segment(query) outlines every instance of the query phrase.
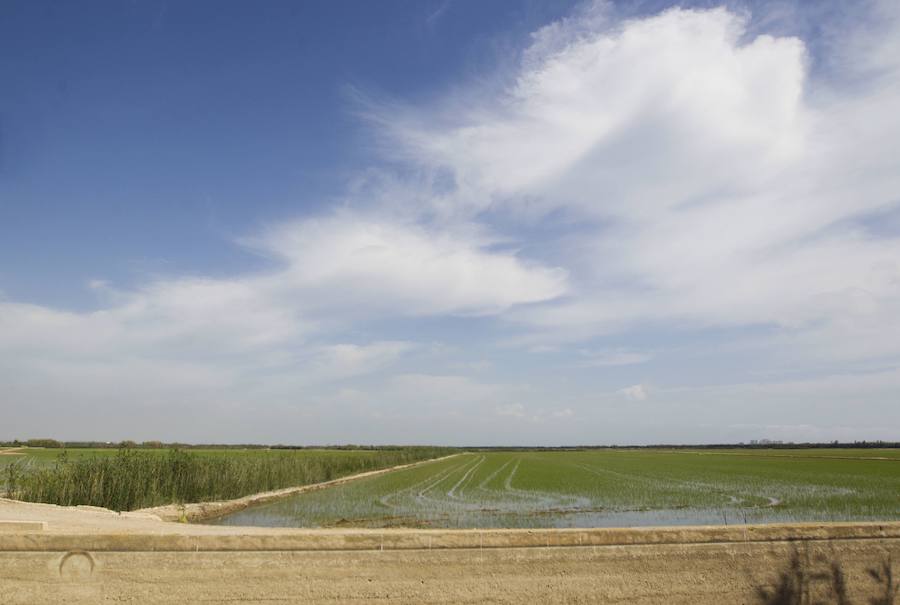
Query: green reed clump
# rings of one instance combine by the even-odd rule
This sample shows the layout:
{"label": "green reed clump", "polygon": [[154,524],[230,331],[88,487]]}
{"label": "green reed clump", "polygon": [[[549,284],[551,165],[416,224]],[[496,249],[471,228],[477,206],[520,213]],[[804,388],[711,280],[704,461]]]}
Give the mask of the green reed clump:
{"label": "green reed clump", "polygon": [[175,449],[165,453],[123,449],[114,456],[70,458],[64,451],[51,466],[33,466],[17,465],[8,467],[6,480],[8,496],[19,500],[64,505],[93,505],[120,511],[172,503],[181,503],[235,498],[258,492],[325,481],[356,473],[434,458],[451,453],[447,448],[411,447],[334,455],[330,452],[260,451],[244,454],[199,454]]}

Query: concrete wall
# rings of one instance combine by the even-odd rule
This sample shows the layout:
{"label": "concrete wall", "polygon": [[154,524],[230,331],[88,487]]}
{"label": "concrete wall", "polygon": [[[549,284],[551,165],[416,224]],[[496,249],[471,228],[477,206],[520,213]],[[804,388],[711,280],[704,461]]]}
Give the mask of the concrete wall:
{"label": "concrete wall", "polygon": [[[866,603],[878,588],[868,573],[890,557],[900,578],[900,524],[863,524],[645,529],[449,531],[429,530],[342,531],[217,529],[144,521],[137,533],[77,532],[77,526],[54,532],[52,528],[0,532],[0,604],[79,603],[219,603],[343,603],[373,600],[388,603],[757,603],[756,588],[772,583],[794,552],[823,569],[833,560],[840,561],[855,603]],[[813,587],[825,596],[828,582]]]}

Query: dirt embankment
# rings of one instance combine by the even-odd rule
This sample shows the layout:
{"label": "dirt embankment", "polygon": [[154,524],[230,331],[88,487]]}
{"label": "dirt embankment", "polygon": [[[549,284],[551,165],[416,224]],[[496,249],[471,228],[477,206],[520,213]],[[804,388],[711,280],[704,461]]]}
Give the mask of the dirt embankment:
{"label": "dirt embankment", "polygon": [[462,454],[452,454],[448,456],[369,471],[324,482],[287,488],[254,494],[231,500],[182,504],[173,504],[141,509],[134,512],[153,514],[165,521],[200,522],[229,514],[256,505],[298,494],[335,486],[353,481],[451,458]]}

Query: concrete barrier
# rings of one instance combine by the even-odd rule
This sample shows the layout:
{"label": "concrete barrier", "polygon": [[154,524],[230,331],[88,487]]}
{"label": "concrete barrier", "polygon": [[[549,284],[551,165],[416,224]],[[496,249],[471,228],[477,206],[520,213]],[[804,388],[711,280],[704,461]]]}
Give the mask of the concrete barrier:
{"label": "concrete barrier", "polygon": [[[215,528],[158,522],[156,526],[126,533],[110,532],[55,533],[47,530],[47,523],[37,531],[22,530],[15,533],[0,533],[0,552],[44,552],[81,550],[99,552],[132,552],[149,551],[162,552],[285,551],[358,551],[577,547],[714,543],[718,544],[866,540],[900,539],[900,523],[773,524],[769,525],[570,529],[492,529],[488,530],[392,529],[381,530],[351,529],[280,529],[229,527]],[[225,529],[215,533],[189,530]]]}
{"label": "concrete barrier", "polygon": [[[147,514],[119,514],[103,509],[71,508],[0,500],[0,519],[16,530],[0,532],[0,604],[11,605],[134,603],[344,603],[370,600],[391,603],[516,603],[741,604],[757,603],[760,587],[772,586],[795,552],[816,565],[839,563],[853,603],[866,603],[881,590],[869,572],[893,560],[894,577],[900,577],[900,523],[824,523],[735,526],[535,530],[293,529],[208,526],[166,522]],[[817,589],[829,591],[827,581]]]}
{"label": "concrete barrier", "polygon": [[459,605],[469,603],[518,604],[586,603],[718,605],[759,603],[758,590],[772,586],[798,547],[807,560],[839,560],[852,603],[867,603],[880,592],[867,573],[889,558],[900,561],[900,541],[894,539],[806,541],[799,546],[788,541],[768,542],[672,544],[534,548],[460,548],[421,550],[397,550],[147,551],[97,551],[89,550],[0,552],[0,601],[5,605],[136,603],[145,604],[196,603],[354,603],[364,601],[391,603]]}

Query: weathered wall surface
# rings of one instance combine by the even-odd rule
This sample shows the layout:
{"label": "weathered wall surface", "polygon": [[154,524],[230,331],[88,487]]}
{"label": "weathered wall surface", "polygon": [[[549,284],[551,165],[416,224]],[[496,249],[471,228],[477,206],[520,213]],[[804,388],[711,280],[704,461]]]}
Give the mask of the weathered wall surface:
{"label": "weathered wall surface", "polygon": [[[776,570],[788,560],[794,545],[787,543],[723,543],[613,546],[379,551],[81,552],[0,552],[0,601],[7,604],[78,603],[199,603],[206,602],[271,603],[348,603],[370,600],[393,603],[622,603],[645,604],[670,603],[756,603],[755,587],[774,581]],[[887,553],[900,561],[900,540],[811,541],[801,547],[807,556],[838,556],[856,602],[865,603],[875,586],[866,569],[878,566]]]}

